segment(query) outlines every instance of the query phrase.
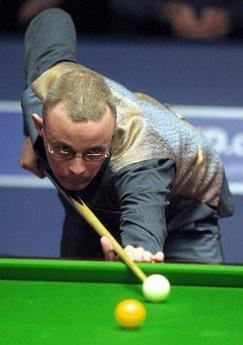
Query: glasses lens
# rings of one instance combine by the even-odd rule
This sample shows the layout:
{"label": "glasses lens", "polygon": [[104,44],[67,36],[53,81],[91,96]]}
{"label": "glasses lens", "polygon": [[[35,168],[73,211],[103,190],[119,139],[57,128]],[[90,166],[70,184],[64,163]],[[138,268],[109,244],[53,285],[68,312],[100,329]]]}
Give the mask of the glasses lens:
{"label": "glasses lens", "polygon": [[99,161],[104,160],[104,159],[106,155],[103,153],[101,154],[86,154],[84,155],[84,159],[87,161]]}
{"label": "glasses lens", "polygon": [[63,161],[72,159],[75,156],[72,153],[63,151],[58,151],[54,150],[51,152],[53,157],[58,160],[63,160]]}

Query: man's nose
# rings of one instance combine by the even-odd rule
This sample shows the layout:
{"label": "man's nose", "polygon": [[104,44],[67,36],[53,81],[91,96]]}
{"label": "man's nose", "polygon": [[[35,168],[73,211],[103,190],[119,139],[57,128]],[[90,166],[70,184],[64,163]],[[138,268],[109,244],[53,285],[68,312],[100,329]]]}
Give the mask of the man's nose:
{"label": "man's nose", "polygon": [[86,169],[86,167],[84,159],[81,157],[74,157],[69,163],[69,172],[73,175],[77,176],[83,173]]}

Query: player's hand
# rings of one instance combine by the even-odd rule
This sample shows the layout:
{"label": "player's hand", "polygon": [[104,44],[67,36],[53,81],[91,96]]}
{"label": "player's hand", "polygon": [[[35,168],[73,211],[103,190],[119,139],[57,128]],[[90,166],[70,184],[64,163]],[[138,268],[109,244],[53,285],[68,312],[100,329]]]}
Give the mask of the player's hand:
{"label": "player's hand", "polygon": [[230,31],[230,12],[228,9],[220,8],[212,8],[208,7],[203,10],[202,15],[201,24],[202,22],[202,29],[200,33],[201,37],[202,38],[211,39],[215,39],[223,37],[227,35]]}
{"label": "player's hand", "polygon": [[40,12],[48,8],[54,7],[58,6],[61,1],[62,0],[25,0],[27,1],[23,1],[21,6],[20,7],[18,15],[18,20],[21,24],[25,24],[27,23]]}
{"label": "player's hand", "polygon": [[[124,248],[124,250],[126,253],[133,261],[138,262],[148,262],[146,263],[155,262],[163,262],[164,258],[164,254],[160,251],[155,254],[150,253],[150,252],[143,249],[142,247],[136,248],[130,245],[129,245]],[[115,261],[120,260],[119,256],[115,253],[112,245],[108,238],[102,236],[101,241],[101,245],[104,253],[105,259],[111,261]]]}
{"label": "player's hand", "polygon": [[228,34],[230,30],[230,10],[223,8],[218,8],[206,7],[202,9],[200,17],[197,16],[193,7],[189,4],[183,4],[172,1],[173,2],[166,2],[163,8],[163,15],[168,21],[172,29],[177,36],[185,38],[196,39],[216,39],[224,36]]}
{"label": "player's hand", "polygon": [[19,159],[19,163],[22,168],[30,171],[36,175],[41,178],[44,178],[45,176],[44,172],[42,171],[38,165],[38,161],[37,157],[34,152],[32,144],[30,137],[26,137],[23,143],[23,144]]}

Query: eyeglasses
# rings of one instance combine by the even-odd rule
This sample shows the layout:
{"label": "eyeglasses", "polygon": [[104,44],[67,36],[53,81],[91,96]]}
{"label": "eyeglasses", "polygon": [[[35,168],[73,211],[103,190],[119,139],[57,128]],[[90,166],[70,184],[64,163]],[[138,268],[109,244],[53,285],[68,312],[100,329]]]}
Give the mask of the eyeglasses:
{"label": "eyeglasses", "polygon": [[71,160],[75,158],[80,158],[88,162],[95,162],[102,161],[106,158],[111,157],[109,156],[111,155],[106,153],[108,147],[110,143],[104,148],[102,148],[100,152],[96,153],[89,153],[89,152],[82,154],[76,153],[69,149],[66,150],[60,147],[52,147],[48,142],[47,144],[47,148],[50,155],[55,159],[61,161],[67,161]]}

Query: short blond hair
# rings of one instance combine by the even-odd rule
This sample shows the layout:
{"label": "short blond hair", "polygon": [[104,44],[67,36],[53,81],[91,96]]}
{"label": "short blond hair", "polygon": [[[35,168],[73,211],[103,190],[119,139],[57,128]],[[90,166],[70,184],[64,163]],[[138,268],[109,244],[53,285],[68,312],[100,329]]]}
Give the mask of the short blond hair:
{"label": "short blond hair", "polygon": [[61,102],[63,104],[72,120],[76,122],[94,121],[102,118],[108,105],[115,117],[116,115],[116,108],[111,91],[104,79],[99,74],[87,69],[77,68],[76,69],[65,73],[55,80],[49,88],[43,107],[43,114],[46,114],[47,110],[52,108]]}

